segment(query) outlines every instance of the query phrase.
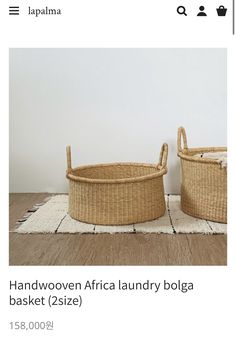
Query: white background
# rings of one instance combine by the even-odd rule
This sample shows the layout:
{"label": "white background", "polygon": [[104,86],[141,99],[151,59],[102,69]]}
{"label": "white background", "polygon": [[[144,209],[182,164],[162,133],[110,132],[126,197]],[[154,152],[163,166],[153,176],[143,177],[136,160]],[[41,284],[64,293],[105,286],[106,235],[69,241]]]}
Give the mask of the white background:
{"label": "white background", "polygon": [[[43,336],[53,338],[79,338],[117,338],[126,337],[145,338],[175,338],[180,339],[213,337],[217,339],[224,338],[235,339],[235,317],[232,308],[235,303],[235,278],[236,256],[235,247],[236,231],[235,204],[234,200],[235,188],[236,149],[235,140],[235,87],[236,72],[235,63],[236,57],[235,38],[231,36],[232,23],[229,16],[225,21],[219,21],[217,17],[213,17],[214,1],[207,1],[212,7],[212,17],[208,16],[208,21],[198,21],[196,17],[189,17],[185,21],[175,15],[177,1],[165,1],[165,6],[169,8],[168,12],[159,11],[164,2],[152,1],[77,1],[50,1],[51,5],[68,7],[68,14],[61,18],[43,18],[39,19],[21,17],[9,20],[6,2],[0,12],[2,37],[0,70],[1,100],[1,176],[0,213],[2,230],[0,240],[1,277],[0,282],[2,319],[1,336],[8,338],[42,338]],[[228,175],[229,185],[228,266],[224,267],[18,267],[8,267],[8,114],[9,110],[8,99],[8,73],[9,47],[165,47],[228,48],[228,90],[228,135],[229,157]],[[94,277],[98,279],[125,279],[129,280],[148,279],[157,280],[166,278],[174,280],[181,279],[195,282],[195,289],[192,295],[162,295],[158,299],[151,295],[147,296],[136,294],[135,298],[128,294],[121,298],[121,294],[88,294],[87,302],[79,312],[65,310],[57,311],[40,308],[34,309],[21,308],[17,310],[8,306],[9,292],[8,284],[10,278],[24,281],[38,279],[46,281],[53,280],[85,280]],[[16,320],[45,320],[45,318],[55,322],[55,332],[45,333],[29,333],[10,332],[8,322]],[[201,3],[197,1],[191,5],[193,14]],[[222,4],[216,1],[217,6]],[[166,17],[166,13],[171,13]]]}
{"label": "white background", "polygon": [[130,161],[139,162],[158,162],[160,147],[164,141],[169,144],[168,174],[165,178],[166,184],[166,193],[179,193],[180,179],[176,142],[177,128],[183,125],[187,132],[189,147],[210,146],[226,146],[226,95],[227,59],[226,49],[10,49],[10,192],[67,192],[67,183],[65,177],[65,145],[72,144],[74,166],[93,163]]}

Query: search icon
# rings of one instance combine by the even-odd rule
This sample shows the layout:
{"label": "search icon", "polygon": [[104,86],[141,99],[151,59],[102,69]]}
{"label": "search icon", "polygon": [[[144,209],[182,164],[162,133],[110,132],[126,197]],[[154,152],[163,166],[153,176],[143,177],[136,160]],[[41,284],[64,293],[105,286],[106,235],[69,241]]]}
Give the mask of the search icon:
{"label": "search icon", "polygon": [[187,16],[186,9],[184,6],[178,6],[177,9],[177,13],[181,15],[183,14],[183,15]]}

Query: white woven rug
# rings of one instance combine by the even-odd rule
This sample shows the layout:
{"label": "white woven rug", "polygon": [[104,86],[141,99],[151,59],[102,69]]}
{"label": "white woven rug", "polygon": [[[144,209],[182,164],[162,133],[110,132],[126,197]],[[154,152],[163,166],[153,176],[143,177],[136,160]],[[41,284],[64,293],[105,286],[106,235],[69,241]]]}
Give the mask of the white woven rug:
{"label": "white woven rug", "polygon": [[47,202],[41,204],[37,204],[27,212],[25,216],[18,221],[16,228],[13,232],[24,233],[95,233],[93,234],[102,233],[166,233],[170,234],[181,233],[221,234],[225,234],[227,231],[227,225],[194,218],[183,213],[180,209],[180,196],[171,195],[166,196],[167,210],[164,216],[153,221],[131,225],[117,226],[104,226],[88,224],[74,220],[67,214],[68,202],[68,195],[59,195],[51,197]]}

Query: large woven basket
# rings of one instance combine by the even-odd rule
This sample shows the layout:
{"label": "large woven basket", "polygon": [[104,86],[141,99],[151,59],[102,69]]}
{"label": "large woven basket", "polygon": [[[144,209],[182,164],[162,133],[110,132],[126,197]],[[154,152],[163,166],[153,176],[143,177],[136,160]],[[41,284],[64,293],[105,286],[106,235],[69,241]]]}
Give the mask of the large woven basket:
{"label": "large woven basket", "polygon": [[177,142],[178,154],[181,160],[182,179],[181,188],[181,207],[184,212],[192,216],[204,219],[223,223],[227,223],[227,169],[222,167],[218,160],[208,158],[194,157],[194,155],[201,153],[228,151],[226,147],[189,148],[188,148],[185,128],[181,127],[178,130]]}
{"label": "large woven basket", "polygon": [[167,144],[163,144],[160,155],[160,159],[157,165],[152,164],[134,163],[119,163],[82,166],[76,168],[72,168],[71,163],[71,151],[70,146],[67,146],[67,177],[69,180],[69,215],[73,218],[88,223],[106,225],[119,225],[130,224],[152,220],[162,216],[165,212],[165,204],[163,180],[163,175],[167,173],[167,162],[168,148]]}

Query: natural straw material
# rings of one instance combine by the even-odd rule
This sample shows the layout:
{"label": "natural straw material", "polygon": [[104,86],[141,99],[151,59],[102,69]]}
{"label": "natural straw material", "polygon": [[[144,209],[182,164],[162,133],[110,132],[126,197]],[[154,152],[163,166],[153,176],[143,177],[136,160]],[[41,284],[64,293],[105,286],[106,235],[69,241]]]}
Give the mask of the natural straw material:
{"label": "natural straw material", "polygon": [[[226,147],[189,148],[188,148],[185,128],[181,127],[178,130],[177,142],[178,154],[181,160],[182,179],[181,188],[181,207],[184,212],[190,215],[208,220],[225,223],[227,222],[227,169],[222,167],[220,161],[216,159],[207,158],[207,152],[223,152],[228,151]],[[204,153],[206,157],[202,158],[194,156],[199,153]]]}
{"label": "natural straw material", "polygon": [[159,163],[156,165],[152,164],[132,163],[123,163],[103,164],[84,166],[72,168],[71,163],[71,150],[69,145],[67,148],[67,177],[69,180],[69,215],[73,218],[87,223],[105,225],[125,225],[152,220],[164,215],[166,206],[165,205],[163,179],[163,175],[167,173],[167,162],[168,148],[167,144],[163,144],[160,155]]}

